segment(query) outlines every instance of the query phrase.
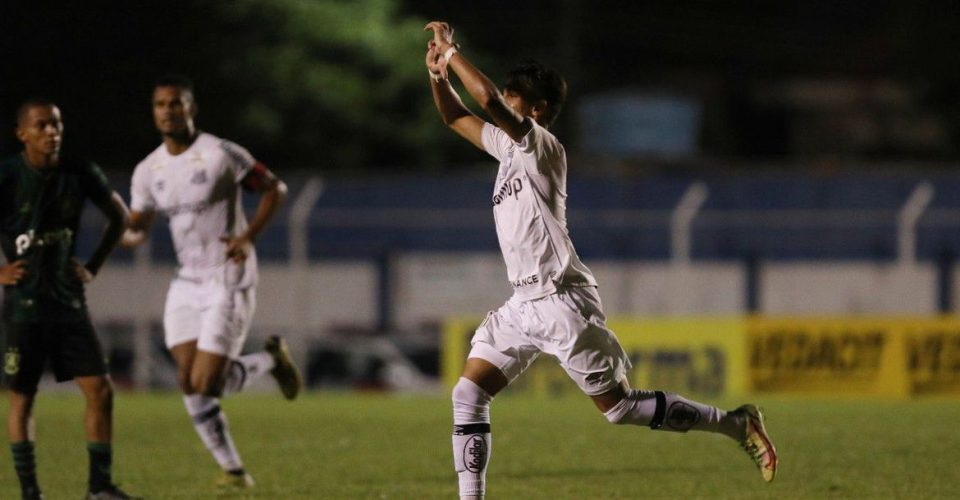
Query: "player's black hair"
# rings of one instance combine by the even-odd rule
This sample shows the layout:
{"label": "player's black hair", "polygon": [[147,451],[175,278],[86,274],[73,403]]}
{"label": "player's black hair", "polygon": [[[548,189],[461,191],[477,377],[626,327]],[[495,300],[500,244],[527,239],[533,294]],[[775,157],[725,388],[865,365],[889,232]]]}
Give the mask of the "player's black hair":
{"label": "player's black hair", "polygon": [[185,75],[173,73],[168,73],[155,80],[154,88],[163,87],[174,87],[185,91],[189,91],[192,96],[196,97],[193,80]]}
{"label": "player's black hair", "polygon": [[541,100],[547,101],[547,108],[542,119],[545,126],[549,127],[559,115],[567,96],[567,84],[561,75],[557,72],[532,59],[522,61],[509,72],[504,86],[506,90],[514,91],[527,101],[534,102]]}
{"label": "player's black hair", "polygon": [[56,105],[52,100],[42,97],[34,97],[25,100],[17,107],[16,114],[16,126],[20,126],[30,109],[37,107],[55,107]]}

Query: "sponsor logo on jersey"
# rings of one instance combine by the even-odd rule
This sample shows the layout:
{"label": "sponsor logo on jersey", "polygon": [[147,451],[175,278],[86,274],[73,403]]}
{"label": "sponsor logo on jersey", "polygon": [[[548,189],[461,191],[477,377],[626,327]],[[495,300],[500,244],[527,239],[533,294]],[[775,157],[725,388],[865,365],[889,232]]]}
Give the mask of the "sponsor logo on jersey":
{"label": "sponsor logo on jersey", "polygon": [[533,274],[513,281],[511,284],[514,288],[519,288],[539,283],[539,275]]}
{"label": "sponsor logo on jersey", "polygon": [[164,208],[163,210],[167,215],[169,217],[173,217],[185,213],[200,213],[210,208],[210,204],[206,201],[200,201],[192,203],[188,203],[172,206],[168,208]]}
{"label": "sponsor logo on jersey", "polygon": [[57,230],[41,234],[38,238],[34,230],[30,230],[16,237],[15,242],[16,250],[18,256],[23,256],[31,247],[41,247],[47,245],[60,244],[66,247],[73,243],[73,231],[68,228]]}
{"label": "sponsor logo on jersey", "polygon": [[464,465],[468,471],[476,473],[481,471],[485,468],[488,448],[486,441],[483,435],[475,434],[468,439],[464,447]]}
{"label": "sponsor logo on jersey", "polygon": [[194,172],[191,178],[190,182],[193,184],[205,184],[208,180],[207,173],[205,169],[201,169]]}
{"label": "sponsor logo on jersey", "polygon": [[681,401],[677,401],[672,404],[668,410],[666,420],[667,426],[675,430],[686,432],[699,422],[701,416],[699,411],[694,407]]}
{"label": "sponsor logo on jersey", "polygon": [[18,349],[12,348],[5,353],[4,364],[4,372],[8,375],[14,375],[19,372],[20,362],[20,354]]}
{"label": "sponsor logo on jersey", "polygon": [[33,245],[35,231],[31,229],[26,233],[18,235],[15,239],[16,252],[18,256],[24,255],[29,248]]}
{"label": "sponsor logo on jersey", "polygon": [[523,188],[522,181],[519,177],[514,179],[504,182],[497,193],[493,198],[494,205],[499,205],[503,200],[512,196],[516,199],[518,199],[519,192],[521,192]]}

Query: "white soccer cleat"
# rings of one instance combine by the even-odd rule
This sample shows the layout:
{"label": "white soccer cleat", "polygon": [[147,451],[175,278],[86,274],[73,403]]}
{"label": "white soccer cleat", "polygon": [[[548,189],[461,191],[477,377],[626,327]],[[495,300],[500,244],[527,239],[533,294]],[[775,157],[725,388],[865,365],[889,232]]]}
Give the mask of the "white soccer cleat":
{"label": "white soccer cleat", "polygon": [[778,465],[778,459],[775,447],[765,429],[763,412],[753,404],[745,404],[734,410],[744,415],[746,422],[745,436],[740,444],[757,466],[766,482],[771,482],[775,477]]}

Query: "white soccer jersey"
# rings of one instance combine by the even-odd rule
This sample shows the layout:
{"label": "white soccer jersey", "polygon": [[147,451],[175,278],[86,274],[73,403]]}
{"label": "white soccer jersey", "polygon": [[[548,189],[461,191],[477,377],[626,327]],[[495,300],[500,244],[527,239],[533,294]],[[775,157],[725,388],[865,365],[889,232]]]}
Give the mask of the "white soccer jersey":
{"label": "white soccer jersey", "polygon": [[579,286],[596,286],[596,281],[590,270],[580,261],[568,234],[565,212],[567,164],[564,148],[553,134],[531,120],[533,126],[520,143],[514,142],[502,129],[488,123],[483,126],[481,138],[485,150],[501,162],[493,194],[493,208],[499,244],[507,267],[508,279],[514,289],[514,296],[522,300],[531,300],[543,297],[555,292],[558,285]]}
{"label": "white soccer jersey", "polygon": [[256,162],[247,150],[236,144],[207,133],[200,133],[192,145],[180,155],[171,155],[163,143],[136,166],[133,174],[131,192],[131,209],[137,211],[154,210],[167,216],[179,264],[178,277],[193,281],[221,280],[230,287],[244,288],[255,285],[257,268],[255,251],[251,248],[244,266],[238,266],[226,258],[226,246],[221,237],[239,235],[246,229],[247,224],[241,203],[241,191],[239,183]]}

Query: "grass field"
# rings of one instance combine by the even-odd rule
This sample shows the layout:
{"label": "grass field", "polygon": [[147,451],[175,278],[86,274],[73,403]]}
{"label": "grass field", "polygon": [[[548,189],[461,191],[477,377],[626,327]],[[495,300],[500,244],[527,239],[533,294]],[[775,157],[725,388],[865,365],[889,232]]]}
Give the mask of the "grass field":
{"label": "grass field", "polygon": [[[493,454],[488,476],[489,499],[740,498],[956,498],[960,477],[960,401],[925,401],[905,403],[862,401],[759,400],[768,411],[768,426],[781,454],[782,465],[776,482],[766,485],[746,456],[728,439],[700,433],[683,435],[610,425],[585,399],[522,399],[505,393],[493,404]],[[313,393],[291,404],[274,395],[243,395],[224,401],[240,451],[258,484],[255,489],[231,498],[286,499],[456,499],[456,481],[450,456],[450,412],[447,397],[401,396],[343,393]],[[218,492],[211,485],[217,469],[193,432],[177,394],[120,393],[116,401],[115,479],[128,490],[152,498],[215,498]],[[86,457],[80,420],[82,402],[75,394],[41,394],[37,408],[39,477],[49,500],[82,498],[86,475]],[[0,456],[0,499],[19,498],[8,450]]]}

